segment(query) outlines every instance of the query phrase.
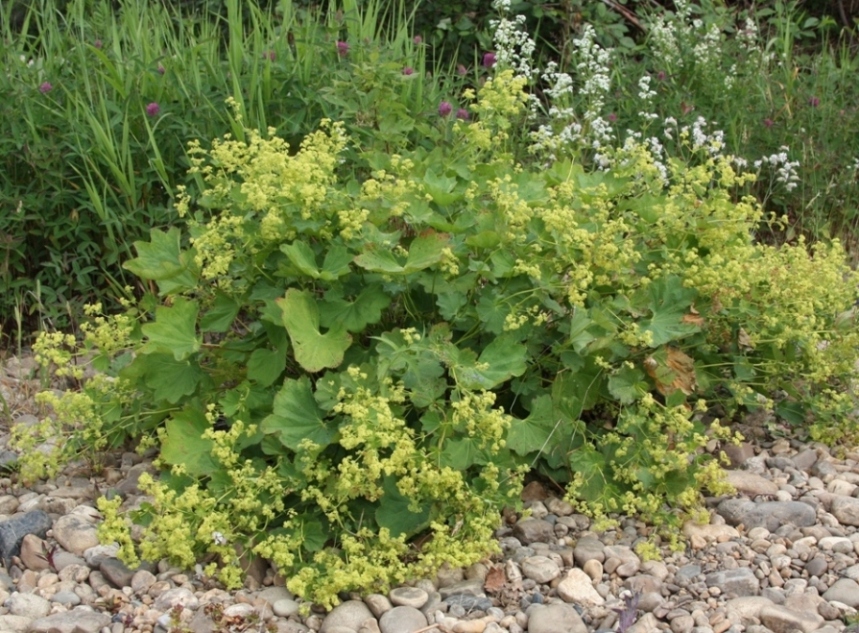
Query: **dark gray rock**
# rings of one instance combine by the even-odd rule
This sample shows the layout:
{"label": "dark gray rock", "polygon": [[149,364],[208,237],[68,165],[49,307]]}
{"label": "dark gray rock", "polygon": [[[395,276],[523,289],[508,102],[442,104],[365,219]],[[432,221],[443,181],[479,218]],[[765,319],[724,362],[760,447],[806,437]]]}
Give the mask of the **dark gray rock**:
{"label": "dark gray rock", "polygon": [[774,501],[758,503],[742,499],[728,499],[718,504],[717,511],[729,524],[734,526],[742,524],[748,529],[755,527],[765,527],[773,533],[786,524],[791,524],[797,527],[807,527],[816,523],[816,511],[805,503],[794,501]]}
{"label": "dark gray rock", "polygon": [[8,568],[11,558],[19,553],[21,542],[27,534],[35,534],[41,538],[45,537],[48,531],[52,526],[52,520],[48,514],[40,510],[34,510],[23,515],[14,517],[5,521],[0,522],[0,557]]}
{"label": "dark gray rock", "polygon": [[132,579],[134,575],[135,571],[130,569],[121,561],[115,558],[108,558],[101,562],[99,569],[107,580],[117,588],[122,588],[127,586],[131,586]]}
{"label": "dark gray rock", "polygon": [[525,519],[516,523],[513,527],[513,536],[517,538],[522,544],[527,545],[537,542],[546,543],[550,543],[554,541],[554,530],[553,526],[550,522],[540,519]]}
{"label": "dark gray rock", "polygon": [[454,594],[445,598],[444,602],[451,606],[461,606],[467,611],[478,610],[485,611],[493,606],[492,600],[486,597],[482,597],[465,594]]}
{"label": "dark gray rock", "polygon": [[709,587],[717,587],[721,590],[723,594],[732,594],[739,597],[748,596],[754,596],[760,594],[760,583],[751,569],[743,567],[738,569],[718,571],[706,575],[706,585]]}

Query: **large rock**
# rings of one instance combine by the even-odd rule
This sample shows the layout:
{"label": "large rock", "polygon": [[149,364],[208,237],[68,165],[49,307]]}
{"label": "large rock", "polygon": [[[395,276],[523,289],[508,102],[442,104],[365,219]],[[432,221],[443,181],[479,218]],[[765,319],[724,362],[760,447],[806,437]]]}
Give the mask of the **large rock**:
{"label": "large rock", "polygon": [[86,550],[99,545],[96,525],[85,517],[79,514],[69,514],[58,518],[53,527],[53,536],[64,549],[79,556],[83,555]]}
{"label": "large rock", "polygon": [[831,585],[823,595],[824,599],[831,602],[839,602],[854,608],[859,608],[859,583],[852,579],[848,578],[841,578]]}
{"label": "large rock", "polygon": [[52,524],[52,520],[48,514],[40,510],[35,510],[25,514],[0,522],[0,557],[8,569],[11,557],[19,553],[22,540],[27,534],[34,534],[41,538],[45,537]]}
{"label": "large rock", "polygon": [[777,501],[758,503],[742,499],[728,499],[719,504],[717,511],[730,525],[743,525],[748,529],[755,527],[764,527],[773,532],[786,524],[791,524],[797,527],[807,527],[815,524],[817,519],[815,510],[805,503],[793,501]]}
{"label": "large rock", "polygon": [[396,606],[382,615],[379,621],[379,627],[382,633],[410,633],[419,629],[425,628],[427,624],[426,616],[419,610],[413,607],[407,606]]}
{"label": "large rock", "polygon": [[356,600],[350,600],[340,604],[331,611],[324,619],[321,626],[320,633],[325,633],[333,627],[344,627],[357,631],[366,619],[374,617],[367,606],[362,601]]}
{"label": "large rock", "polygon": [[32,622],[30,629],[31,633],[99,633],[102,628],[110,626],[111,618],[109,614],[94,612],[88,607],[80,607],[71,611],[53,614]]}
{"label": "large rock", "polygon": [[767,606],[762,609],[759,616],[761,623],[775,633],[790,633],[797,630],[807,633],[811,633],[820,628],[825,620],[818,613],[809,611],[799,612],[787,609],[783,606]]}
{"label": "large rock", "polygon": [[575,605],[580,605],[584,607],[600,606],[606,603],[604,599],[596,590],[593,586],[590,577],[582,570],[574,568],[569,570],[566,576],[557,586],[557,593],[564,601]]}
{"label": "large rock", "polygon": [[859,498],[838,495],[832,499],[831,510],[832,515],[843,525],[859,526]]}
{"label": "large rock", "polygon": [[535,542],[550,543],[555,540],[553,525],[547,521],[540,519],[524,519],[516,523],[513,527],[513,536],[517,538],[523,545],[528,545]]}
{"label": "large rock", "polygon": [[521,567],[523,575],[541,584],[549,583],[560,575],[560,569],[557,563],[549,558],[544,556],[531,556],[521,561]]}
{"label": "large rock", "polygon": [[725,473],[727,482],[733,486],[739,493],[754,496],[764,495],[769,496],[775,495],[779,490],[778,485],[769,479],[757,474],[742,470],[727,470]]}
{"label": "large rock", "polygon": [[534,604],[527,609],[528,621],[528,633],[588,633],[588,630],[582,619],[572,606],[561,603],[547,605]]}
{"label": "large rock", "polygon": [[723,594],[733,594],[738,597],[745,596],[753,596],[759,594],[760,590],[760,585],[759,581],[751,569],[745,567],[736,569],[719,571],[708,574],[705,579],[707,587],[717,587],[721,590]]}

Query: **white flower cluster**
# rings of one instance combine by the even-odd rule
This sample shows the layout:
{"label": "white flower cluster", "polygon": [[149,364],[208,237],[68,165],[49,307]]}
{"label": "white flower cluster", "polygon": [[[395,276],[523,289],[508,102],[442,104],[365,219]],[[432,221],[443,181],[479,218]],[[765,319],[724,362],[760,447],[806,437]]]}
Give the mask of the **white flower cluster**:
{"label": "white flower cluster", "polygon": [[[648,75],[643,75],[639,80],[638,86],[639,90],[638,96],[641,101],[643,106],[651,106],[654,98],[656,95],[656,91],[651,88],[651,77]],[[643,120],[648,121],[654,120],[659,117],[657,114],[647,111],[647,109],[642,109],[638,114]]]}
{"label": "white flower cluster", "polygon": [[799,178],[797,170],[800,165],[800,161],[790,161],[788,156],[789,146],[781,146],[778,153],[763,157],[753,163],[754,167],[760,172],[765,167],[775,170],[775,181],[785,186],[786,191],[790,192],[798,186]]}
{"label": "white flower cluster", "polygon": [[496,62],[502,66],[512,68],[519,75],[530,79],[532,75],[531,59],[536,47],[534,40],[530,37],[524,27],[526,21],[524,15],[516,15],[513,20],[508,19],[507,15],[510,9],[510,0],[494,0],[492,6],[502,17],[498,20],[490,20],[490,27],[493,31],[493,40],[495,48]]}
{"label": "white flower cluster", "polygon": [[[600,156],[599,149],[614,141],[615,135],[611,123],[602,117],[607,95],[611,88],[610,69],[610,52],[596,44],[596,35],[591,25],[584,25],[581,37],[573,41],[575,49],[577,78],[581,83],[576,93],[573,78],[567,73],[559,72],[557,64],[551,61],[541,76],[547,87],[544,92],[551,102],[548,112],[552,125],[540,125],[537,130],[531,133],[532,144],[529,149],[534,153],[543,154],[550,160],[556,160],[558,151],[564,148],[577,147],[595,150],[597,163],[605,162],[605,158]],[[580,118],[572,104],[574,94],[585,100],[584,111]]]}

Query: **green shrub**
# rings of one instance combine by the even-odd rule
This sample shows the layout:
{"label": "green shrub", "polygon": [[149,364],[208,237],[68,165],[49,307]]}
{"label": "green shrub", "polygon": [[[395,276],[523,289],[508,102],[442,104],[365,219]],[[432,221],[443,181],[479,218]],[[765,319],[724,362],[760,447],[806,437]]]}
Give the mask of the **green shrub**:
{"label": "green shrub", "polygon": [[[443,563],[466,564],[491,551],[502,506],[515,505],[523,470],[533,469],[568,486],[568,498],[589,514],[631,513],[668,527],[699,510],[702,490],[725,491],[717,463],[703,447],[732,437],[725,424],[738,409],[768,407],[789,420],[831,430],[831,439],[856,438],[853,420],[833,417],[845,403],[859,335],[846,313],[857,297],[857,276],[846,266],[840,245],[767,247],[752,238],[763,214],[754,198],[734,202],[732,192],[753,177],[736,172],[730,159],[688,146],[695,164],[674,158],[664,165],[640,142],[611,152],[612,171],[589,173],[570,159],[530,167],[510,160],[516,123],[526,114],[525,80],[501,69],[478,91],[471,122],[438,115],[425,140],[394,154],[370,147],[356,169],[342,123],[325,122],[295,150],[277,136],[249,131],[190,148],[192,171],[204,184],[199,196],[180,192],[176,208],[190,217],[187,244],[180,229],[154,230],[125,267],[158,291],[114,318],[98,316],[87,328],[83,348],[100,374],[64,397],[46,396],[58,415],[14,433],[25,479],[40,476],[91,445],[110,446],[131,439],[160,449],[161,478],[140,480],[149,499],[136,509],[102,499],[102,539],[120,542],[125,560],[167,557],[185,567],[208,555],[207,571],[232,586],[240,581],[239,553],[250,552],[271,559],[297,594],[331,605],[343,589],[378,590],[409,577],[431,573]],[[70,340],[43,338],[39,359],[69,367]],[[140,543],[131,540],[129,519],[144,524]]]}

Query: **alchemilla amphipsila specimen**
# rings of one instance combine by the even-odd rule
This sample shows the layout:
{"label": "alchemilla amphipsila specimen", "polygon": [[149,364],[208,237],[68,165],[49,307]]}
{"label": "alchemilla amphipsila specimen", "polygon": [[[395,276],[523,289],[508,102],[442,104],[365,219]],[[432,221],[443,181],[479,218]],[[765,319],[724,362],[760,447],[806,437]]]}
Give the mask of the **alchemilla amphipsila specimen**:
{"label": "alchemilla amphipsila specimen", "polygon": [[[105,376],[84,383],[82,412],[58,401],[56,427],[93,443],[112,433],[158,444],[162,476],[140,481],[149,501],[128,514],[117,500],[101,502],[103,539],[120,542],[125,559],[166,557],[187,567],[206,556],[208,573],[234,587],[241,579],[239,551],[271,559],[297,594],[331,605],[342,590],[374,590],[451,565],[465,565],[489,554],[501,507],[515,504],[524,470],[533,469],[569,485],[568,498],[591,514],[633,513],[668,526],[700,510],[701,490],[723,491],[718,462],[703,449],[710,441],[731,441],[730,416],[740,408],[764,407],[838,437],[855,433],[847,420],[833,427],[859,339],[844,314],[856,300],[857,281],[837,243],[808,252],[804,244],[775,248],[754,242],[753,231],[762,218],[756,201],[735,194],[747,179],[728,158],[697,147],[694,162],[657,160],[650,145],[632,139],[606,156],[611,168],[590,174],[572,158],[534,167],[513,162],[508,124],[529,114],[521,80],[503,68],[475,94],[477,121],[440,120],[441,141],[395,154],[369,152],[366,172],[340,162],[350,141],[337,123],[325,122],[293,154],[272,130],[190,148],[203,190],[181,195],[178,207],[190,217],[189,232],[154,230],[126,267],[159,290],[122,318],[91,325],[83,345],[121,390],[105,390]],[[104,327],[123,332],[123,346],[103,347]],[[139,543],[130,538],[131,519],[144,523]]]}

